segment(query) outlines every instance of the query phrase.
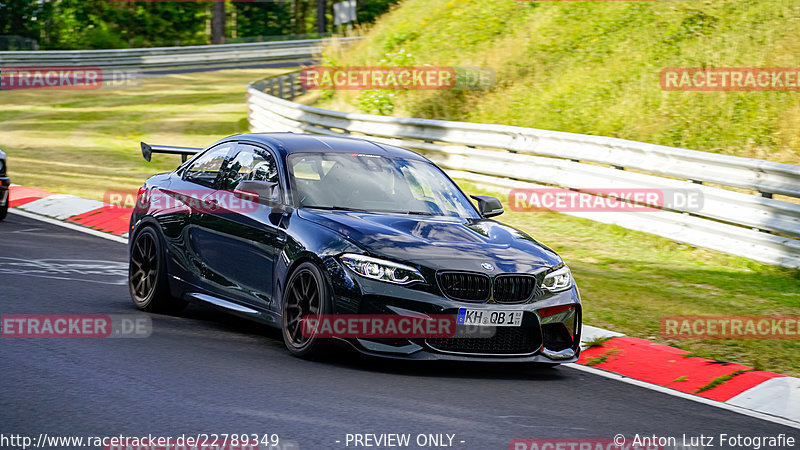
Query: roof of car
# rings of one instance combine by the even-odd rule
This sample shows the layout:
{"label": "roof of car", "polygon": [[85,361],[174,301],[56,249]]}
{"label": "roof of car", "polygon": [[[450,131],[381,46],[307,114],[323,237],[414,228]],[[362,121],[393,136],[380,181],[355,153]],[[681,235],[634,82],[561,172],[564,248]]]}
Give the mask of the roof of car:
{"label": "roof of car", "polygon": [[305,134],[287,133],[281,132],[279,133],[257,133],[243,134],[227,138],[231,140],[246,140],[265,144],[285,154],[300,153],[332,152],[345,153],[352,153],[386,156],[401,157],[407,159],[428,160],[422,156],[410,150],[395,146],[378,143],[358,138]]}

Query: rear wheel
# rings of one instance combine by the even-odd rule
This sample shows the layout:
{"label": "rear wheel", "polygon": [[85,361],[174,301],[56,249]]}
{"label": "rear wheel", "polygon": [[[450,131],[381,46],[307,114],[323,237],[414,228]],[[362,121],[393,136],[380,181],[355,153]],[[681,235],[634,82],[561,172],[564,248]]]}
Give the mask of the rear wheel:
{"label": "rear wheel", "polygon": [[321,315],[330,313],[330,293],[322,274],[316,265],[310,262],[305,262],[298,266],[289,278],[283,297],[282,314],[282,333],[284,342],[287,348],[293,355],[307,359],[318,359],[331,350],[332,343],[330,338],[318,338],[303,335],[301,319],[309,315]]}
{"label": "rear wheel", "polygon": [[186,306],[186,302],[171,296],[169,291],[164,254],[159,237],[154,229],[150,227],[145,227],[135,237],[131,250],[129,266],[129,288],[133,302],[141,310],[149,312],[168,313],[177,313]]}

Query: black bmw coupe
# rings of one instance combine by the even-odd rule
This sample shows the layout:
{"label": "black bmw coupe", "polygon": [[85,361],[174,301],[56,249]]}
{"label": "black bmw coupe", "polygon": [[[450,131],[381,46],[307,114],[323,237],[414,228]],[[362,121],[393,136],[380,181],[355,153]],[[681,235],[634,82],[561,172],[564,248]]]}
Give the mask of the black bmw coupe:
{"label": "black bmw coupe", "polygon": [[[233,135],[202,149],[141,144],[148,162],[152,153],[183,154],[184,163],[172,172],[154,175],[140,188],[129,231],[129,287],[135,306],[144,311],[176,313],[192,300],[280,328],[287,348],[294,355],[310,358],[321,356],[334,344],[348,346],[365,354],[397,358],[535,362],[550,365],[578,360],[581,323],[580,295],[568,267],[554,251],[518,230],[490,219],[504,212],[499,199],[474,195],[475,205],[444,172],[426,158],[407,149],[351,138],[285,133]],[[454,331],[446,335],[394,334],[390,336],[354,333],[326,336],[301,329],[309,317],[350,317],[420,318],[453,317]]]}

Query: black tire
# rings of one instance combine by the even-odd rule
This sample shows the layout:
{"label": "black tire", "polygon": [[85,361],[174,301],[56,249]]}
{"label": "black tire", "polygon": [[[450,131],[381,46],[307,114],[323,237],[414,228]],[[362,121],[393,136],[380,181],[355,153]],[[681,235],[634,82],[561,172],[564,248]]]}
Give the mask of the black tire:
{"label": "black tire", "polygon": [[6,200],[4,204],[0,206],[0,221],[4,220],[6,217],[8,212],[10,200],[10,192],[6,194]]}
{"label": "black tire", "polygon": [[163,247],[156,231],[151,227],[145,227],[137,233],[131,248],[129,264],[129,288],[133,302],[139,310],[150,312],[173,314],[181,311],[186,305],[185,301],[172,297],[169,291]]}
{"label": "black tire", "polygon": [[311,262],[304,262],[293,271],[287,282],[282,303],[282,334],[285,346],[293,355],[305,359],[318,360],[329,354],[333,347],[333,340],[329,338],[306,337],[302,335],[300,318],[310,314],[329,314],[331,310],[330,290],[319,268]]}

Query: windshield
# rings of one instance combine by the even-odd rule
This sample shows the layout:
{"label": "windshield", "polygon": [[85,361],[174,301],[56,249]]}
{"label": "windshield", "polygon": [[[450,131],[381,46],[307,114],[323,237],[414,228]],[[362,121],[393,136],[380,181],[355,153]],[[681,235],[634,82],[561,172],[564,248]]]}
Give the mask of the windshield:
{"label": "windshield", "polygon": [[479,217],[469,201],[451,181],[436,167],[428,162],[371,155],[332,153],[292,154],[288,160],[289,170],[299,203],[304,207],[347,210],[458,217],[475,219]]}

